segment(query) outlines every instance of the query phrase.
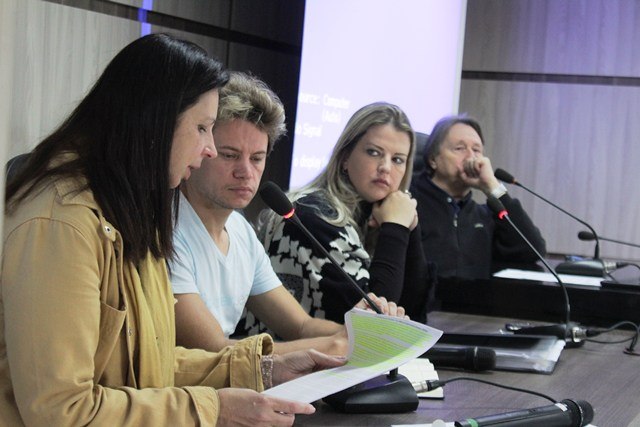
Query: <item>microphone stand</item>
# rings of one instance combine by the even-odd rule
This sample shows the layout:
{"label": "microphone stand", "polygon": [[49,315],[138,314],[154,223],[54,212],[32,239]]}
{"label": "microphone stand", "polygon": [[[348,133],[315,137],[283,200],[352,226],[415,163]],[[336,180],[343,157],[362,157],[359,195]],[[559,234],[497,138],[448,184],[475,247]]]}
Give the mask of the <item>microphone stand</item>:
{"label": "microphone stand", "polygon": [[538,335],[550,335],[565,340],[567,346],[576,347],[585,344],[578,336],[581,331],[577,324],[570,322],[570,303],[568,293],[565,285],[558,275],[539,252],[528,240],[517,226],[512,221],[502,203],[496,198],[488,195],[487,204],[492,211],[501,219],[506,220],[532,250],[557,281],[563,293],[565,308],[565,315],[564,324],[525,327],[524,326],[511,331],[515,334]]}
{"label": "microphone stand", "polygon": [[[323,400],[336,410],[348,413],[395,413],[415,411],[419,404],[417,393],[411,382],[404,376],[399,374],[397,367],[385,375],[381,375],[326,397]],[[350,285],[358,291],[370,307],[378,314],[382,314],[382,311],[344,270],[335,259],[301,222],[289,200],[279,187],[274,183],[269,181],[264,184],[260,191],[261,196],[267,205],[286,220],[291,221],[311,241],[315,248],[328,258]]]}
{"label": "microphone stand", "polygon": [[[609,238],[600,236],[598,236],[599,240],[606,241],[618,244],[625,245],[633,247],[640,248],[640,245],[632,243],[622,241]],[[582,231],[578,233],[578,238],[581,240],[586,241],[590,241],[595,239],[595,235],[592,233]]]}
{"label": "microphone stand", "polygon": [[561,274],[573,274],[591,276],[603,277],[607,271],[606,264],[600,259],[599,236],[591,225],[575,216],[564,209],[525,186],[519,182],[510,174],[502,169],[499,168],[494,171],[496,178],[507,183],[515,185],[521,188],[559,210],[588,228],[593,235],[595,242],[594,256],[592,260],[566,261],[561,263],[556,266],[555,271]]}
{"label": "microphone stand", "polygon": [[[346,413],[394,413],[415,411],[420,403],[415,389],[409,380],[398,372],[397,367],[385,375],[381,375],[326,397],[323,400],[335,409]],[[382,314],[381,310],[341,267],[335,259],[309,231],[302,223],[295,213],[288,219],[294,224],[310,239],[313,244],[341,273],[346,280],[356,288],[367,303],[376,313]]]}
{"label": "microphone stand", "polygon": [[298,216],[294,213],[288,220],[298,227],[312,243],[316,249],[320,251],[324,256],[328,258],[333,265],[337,267],[337,269],[341,274],[360,294],[371,308],[378,314],[383,314],[379,307],[374,303],[363,289],[359,287],[340,265],[335,259],[322,245],[301,222]]}

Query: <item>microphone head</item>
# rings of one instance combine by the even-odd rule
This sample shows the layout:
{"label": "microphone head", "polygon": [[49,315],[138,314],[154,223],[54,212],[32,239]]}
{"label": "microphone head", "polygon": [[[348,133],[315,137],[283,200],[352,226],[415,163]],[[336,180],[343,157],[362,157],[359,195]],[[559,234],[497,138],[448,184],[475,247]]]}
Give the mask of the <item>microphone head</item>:
{"label": "microphone head", "polygon": [[503,213],[506,214],[506,209],[501,201],[497,198],[492,196],[488,196],[487,199],[487,204],[491,211],[497,215],[502,219]]}
{"label": "microphone head", "polygon": [[478,347],[471,347],[466,349],[465,355],[466,361],[465,365],[472,368],[472,370],[477,371],[493,370],[496,365],[496,354],[494,350],[490,348]]}
{"label": "microphone head", "polygon": [[502,169],[499,168],[494,171],[494,175],[498,180],[511,184],[516,184],[517,182],[513,175]]}
{"label": "microphone head", "polygon": [[262,186],[259,191],[260,196],[267,206],[279,215],[284,216],[291,213],[293,209],[293,205],[286,195],[278,185],[271,181],[267,181]]}
{"label": "microphone head", "polygon": [[581,240],[586,241],[590,241],[595,240],[595,235],[592,233],[588,231],[582,231],[578,232],[578,238]]}
{"label": "microphone head", "polygon": [[571,415],[572,426],[585,426],[590,424],[593,419],[594,413],[593,407],[587,402],[583,400],[564,399],[560,403],[564,404],[568,409]]}

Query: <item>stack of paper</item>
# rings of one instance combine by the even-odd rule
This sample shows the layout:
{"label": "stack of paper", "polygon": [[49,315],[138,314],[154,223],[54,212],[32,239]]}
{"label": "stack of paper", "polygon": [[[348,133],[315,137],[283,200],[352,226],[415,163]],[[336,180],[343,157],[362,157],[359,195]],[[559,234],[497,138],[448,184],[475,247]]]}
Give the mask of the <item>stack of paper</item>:
{"label": "stack of paper", "polygon": [[[557,279],[551,273],[514,269],[505,269],[495,273],[493,277],[523,280],[542,281],[546,282],[557,283]],[[559,276],[563,283],[587,286],[600,287],[603,279],[602,277],[581,276],[565,274],[560,274]]]}
{"label": "stack of paper", "polygon": [[392,370],[420,356],[433,346],[442,335],[442,331],[414,321],[374,313],[358,309],[353,309],[344,316],[349,339],[348,362],[344,366],[312,373],[264,391],[264,394],[306,403],[310,403]]}

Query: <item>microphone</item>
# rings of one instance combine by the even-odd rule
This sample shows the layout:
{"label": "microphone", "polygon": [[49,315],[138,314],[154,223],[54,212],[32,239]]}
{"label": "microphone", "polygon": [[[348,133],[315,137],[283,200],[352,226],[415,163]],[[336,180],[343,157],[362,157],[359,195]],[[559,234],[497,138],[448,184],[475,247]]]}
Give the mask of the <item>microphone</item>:
{"label": "microphone", "polygon": [[[369,380],[332,395],[326,397],[322,399],[335,409],[343,412],[358,413],[394,413],[415,411],[420,403],[412,383],[405,377],[399,374],[397,368],[390,371],[388,375],[382,375]],[[262,186],[259,191],[261,197],[267,206],[279,215],[296,226],[312,243],[336,268],[350,285],[360,293],[370,307],[378,314],[382,314],[381,310],[357,284],[351,277],[302,223],[297,215],[291,202],[279,186],[273,182],[267,181]]]}
{"label": "microphone", "polygon": [[512,330],[514,334],[541,335],[550,335],[574,344],[581,345],[584,343],[582,339],[583,335],[586,335],[586,330],[570,322],[570,305],[568,293],[566,287],[556,272],[550,266],[544,258],[529,241],[512,221],[509,216],[507,211],[501,201],[492,196],[487,196],[487,206],[502,220],[506,220],[538,257],[543,264],[555,278],[560,286],[563,293],[565,305],[565,320],[564,324],[556,325],[541,326],[523,327]]}
{"label": "microphone", "polygon": [[[599,238],[592,226],[535,192],[525,186],[516,180],[514,176],[502,169],[499,168],[494,171],[494,175],[498,180],[521,187],[528,192],[538,198],[544,201],[567,215],[585,226],[590,230],[594,237],[595,243],[594,256],[594,260],[599,260],[600,251],[599,248]],[[559,264],[555,271],[561,274],[578,274],[590,276],[603,276],[606,271],[604,264],[598,271],[594,271],[591,265],[586,265],[581,261],[568,261]]]}
{"label": "microphone", "polygon": [[[596,235],[590,232],[586,231],[582,231],[578,232],[578,239],[585,241],[591,241],[596,239]],[[632,243],[622,241],[608,238],[600,236],[597,236],[599,240],[607,241],[615,243],[629,246],[633,247],[640,248],[640,245]]]}
{"label": "microphone", "polygon": [[552,405],[510,412],[494,415],[485,416],[457,421],[453,424],[457,427],[479,427],[490,426],[513,427],[525,426],[530,427],[546,427],[550,426],[561,427],[582,427],[589,424],[593,420],[594,412],[592,407],[588,402],[581,400],[565,399]]}
{"label": "microphone", "polygon": [[593,260],[587,259],[585,260],[580,260],[562,263],[562,267],[559,272],[556,266],[556,271],[562,274],[584,275],[598,277],[604,273],[608,273],[631,264],[627,262],[622,262],[599,260]]}
{"label": "microphone", "polygon": [[443,367],[458,368],[471,371],[482,371],[494,369],[496,364],[496,354],[493,349],[475,346],[469,347],[455,347],[438,345],[436,344],[421,356],[428,358],[431,363],[436,367]]}
{"label": "microphone", "polygon": [[281,190],[279,186],[271,181],[266,181],[259,191],[261,197],[268,207],[286,220],[290,221],[299,228],[312,243],[324,256],[328,258],[350,285],[358,291],[372,309],[379,314],[383,314],[380,309],[369,297],[366,293],[340,265],[335,259],[322,245],[302,223],[295,213],[295,209],[285,193]]}

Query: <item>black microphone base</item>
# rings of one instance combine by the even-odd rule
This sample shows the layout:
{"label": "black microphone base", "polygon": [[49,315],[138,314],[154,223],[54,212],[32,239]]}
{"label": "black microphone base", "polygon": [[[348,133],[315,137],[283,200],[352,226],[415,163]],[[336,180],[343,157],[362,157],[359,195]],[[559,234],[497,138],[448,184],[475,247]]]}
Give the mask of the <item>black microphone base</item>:
{"label": "black microphone base", "polygon": [[565,274],[596,277],[604,277],[605,269],[603,262],[599,260],[592,260],[565,261],[556,266],[555,270],[557,274]]}
{"label": "black microphone base", "polygon": [[415,411],[419,405],[419,401],[416,391],[408,379],[402,375],[384,374],[324,398],[323,400],[335,410],[346,413],[398,413]]}

